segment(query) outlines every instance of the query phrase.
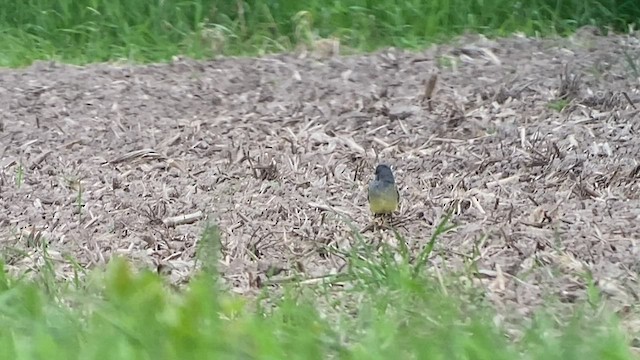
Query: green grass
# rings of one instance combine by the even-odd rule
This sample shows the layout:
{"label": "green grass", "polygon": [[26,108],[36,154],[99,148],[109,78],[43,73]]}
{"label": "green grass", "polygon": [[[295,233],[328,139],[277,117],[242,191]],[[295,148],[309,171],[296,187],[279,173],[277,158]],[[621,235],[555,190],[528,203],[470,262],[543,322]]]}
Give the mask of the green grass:
{"label": "green grass", "polygon": [[[594,309],[593,304],[576,305],[574,313],[558,318],[558,314],[541,312],[530,321],[520,321],[509,325],[523,334],[516,339],[508,339],[504,328],[493,323],[495,313],[482,295],[484,291],[446,276],[441,282],[429,275],[425,261],[411,261],[405,249],[382,248],[380,256],[371,256],[355,236],[359,249],[350,254],[348,271],[339,279],[329,279],[330,283],[311,285],[293,282],[279,290],[266,288],[256,299],[232,295],[221,289],[214,267],[207,266],[183,291],[170,290],[157,274],[145,271],[135,273],[123,260],[111,261],[105,272],[96,270],[83,281],[75,284],[57,283],[46,269],[33,280],[18,280],[6,277],[0,270],[0,359],[308,359],[509,359],[633,359],[625,339],[614,318]],[[199,252],[199,261],[215,261],[218,238],[216,227],[209,227],[205,231]],[[429,255],[438,236],[449,229],[444,220],[419,258]],[[345,288],[339,287],[338,283],[351,285]]]}
{"label": "green grass", "polygon": [[0,66],[22,66],[38,59],[52,59],[76,63],[81,63],[122,59],[136,61],[164,61],[179,53],[198,58],[219,54],[256,54],[294,49],[297,43],[307,43],[316,37],[339,37],[344,45],[357,50],[370,50],[383,46],[414,48],[445,39],[468,30],[493,35],[502,35],[517,31],[533,34],[565,34],[583,25],[611,26],[614,30],[626,31],[629,24],[637,23],[640,18],[640,4],[635,0],[409,0],[404,1],[390,0],[192,0],[188,1],[168,0],[0,0]]}
{"label": "green grass", "polygon": [[568,100],[564,99],[557,99],[549,102],[548,105],[549,108],[554,110],[558,112],[560,112],[570,103]]}

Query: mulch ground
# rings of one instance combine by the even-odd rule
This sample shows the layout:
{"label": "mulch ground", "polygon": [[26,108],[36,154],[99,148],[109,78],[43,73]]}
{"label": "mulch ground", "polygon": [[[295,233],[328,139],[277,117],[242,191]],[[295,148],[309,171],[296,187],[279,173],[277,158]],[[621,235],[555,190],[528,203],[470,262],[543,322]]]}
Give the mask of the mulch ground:
{"label": "mulch ground", "polygon": [[640,39],[634,35],[599,36],[585,28],[572,38],[539,40],[521,37],[493,40],[468,35],[452,43],[413,53],[390,49],[366,55],[324,57],[295,54],[200,61],[178,59],[168,64],[142,66],[99,64],[82,67],[42,62],[25,69],[0,71],[0,245],[9,270],[17,273],[40,268],[44,241],[61,277],[73,277],[72,258],[85,269],[102,265],[114,256],[124,256],[139,266],[157,269],[175,283],[185,283],[196,266],[195,248],[206,223],[218,224],[223,239],[219,267],[229,287],[240,293],[249,293],[262,283],[298,274],[314,278],[342,271],[346,260],[338,253],[353,246],[352,227],[361,230],[366,241],[394,243],[391,231],[371,228],[372,218],[366,202],[366,186],[377,162],[389,163],[395,171],[402,198],[401,208],[393,220],[414,253],[420,251],[445,213],[451,209],[456,229],[439,238],[429,264],[441,272],[466,270],[473,264],[479,281],[499,308],[513,304],[525,314],[552,294],[568,304],[585,298],[589,275],[621,314],[637,314],[640,240],[640,139]]}

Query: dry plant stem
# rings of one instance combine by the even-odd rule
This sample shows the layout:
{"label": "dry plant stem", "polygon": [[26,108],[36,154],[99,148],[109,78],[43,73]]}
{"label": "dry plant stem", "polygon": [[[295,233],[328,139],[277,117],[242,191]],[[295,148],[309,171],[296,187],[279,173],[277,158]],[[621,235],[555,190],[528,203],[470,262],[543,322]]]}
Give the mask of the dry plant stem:
{"label": "dry plant stem", "polygon": [[193,223],[199,220],[203,217],[203,213],[201,211],[197,211],[197,212],[166,218],[162,221],[166,226],[172,227],[180,225],[189,224]]}

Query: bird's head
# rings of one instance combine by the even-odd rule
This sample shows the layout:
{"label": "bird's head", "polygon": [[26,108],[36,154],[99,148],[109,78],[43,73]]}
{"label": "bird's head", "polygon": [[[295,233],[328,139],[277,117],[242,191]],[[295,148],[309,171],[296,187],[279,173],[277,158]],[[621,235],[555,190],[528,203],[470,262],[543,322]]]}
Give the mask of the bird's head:
{"label": "bird's head", "polygon": [[393,173],[391,169],[388,165],[384,164],[380,164],[376,167],[375,172],[375,176],[376,180],[386,182],[394,183],[395,179]]}

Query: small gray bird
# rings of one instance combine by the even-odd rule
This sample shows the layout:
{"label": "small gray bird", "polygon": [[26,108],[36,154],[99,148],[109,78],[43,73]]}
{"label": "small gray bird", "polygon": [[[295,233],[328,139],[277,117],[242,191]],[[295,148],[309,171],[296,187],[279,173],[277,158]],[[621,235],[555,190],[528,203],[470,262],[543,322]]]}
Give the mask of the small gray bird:
{"label": "small gray bird", "polygon": [[371,211],[375,214],[389,214],[393,212],[397,209],[399,202],[399,194],[393,173],[390,167],[384,164],[381,164],[376,167],[374,180],[370,182],[368,189],[368,200]]}

